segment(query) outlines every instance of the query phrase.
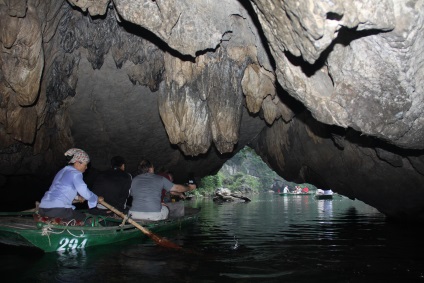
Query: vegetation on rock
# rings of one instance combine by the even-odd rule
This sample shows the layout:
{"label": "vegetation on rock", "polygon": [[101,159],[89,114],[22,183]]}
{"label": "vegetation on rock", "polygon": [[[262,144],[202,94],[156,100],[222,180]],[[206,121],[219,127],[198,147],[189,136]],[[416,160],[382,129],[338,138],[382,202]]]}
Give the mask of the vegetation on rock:
{"label": "vegetation on rock", "polygon": [[[213,195],[216,189],[222,187],[230,189],[232,192],[251,193],[255,193],[264,192],[272,190],[277,192],[280,188],[281,192],[284,186],[294,187],[299,184],[286,181],[269,168],[267,164],[256,154],[254,150],[247,146],[241,150],[231,159],[224,164],[217,174],[208,176],[202,178],[196,193],[204,196]],[[314,185],[306,184],[301,184],[301,186],[305,185],[309,188],[315,189]]]}

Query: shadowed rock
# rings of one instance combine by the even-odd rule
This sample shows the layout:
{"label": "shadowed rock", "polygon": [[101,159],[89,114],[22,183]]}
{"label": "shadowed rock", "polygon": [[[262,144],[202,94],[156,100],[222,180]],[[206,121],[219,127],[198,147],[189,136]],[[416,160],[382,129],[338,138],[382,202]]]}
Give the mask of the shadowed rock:
{"label": "shadowed rock", "polygon": [[[64,164],[63,153],[70,147],[80,147],[89,153],[92,161],[88,176],[108,167],[109,159],[115,155],[124,155],[130,172],[134,172],[141,157],[151,159],[157,168],[163,166],[174,172],[177,182],[185,182],[188,172],[194,172],[197,178],[217,172],[224,162],[248,143],[276,172],[289,181],[308,182],[366,202],[392,218],[399,220],[424,220],[422,185],[424,181],[424,109],[422,56],[424,12],[423,1],[407,2],[399,0],[371,1],[304,1],[301,6],[295,1],[164,1],[107,0],[103,1],[0,1],[0,186],[3,191],[22,186],[29,192],[38,185],[30,182],[31,176],[47,180]],[[14,182],[23,175],[26,182]]]}

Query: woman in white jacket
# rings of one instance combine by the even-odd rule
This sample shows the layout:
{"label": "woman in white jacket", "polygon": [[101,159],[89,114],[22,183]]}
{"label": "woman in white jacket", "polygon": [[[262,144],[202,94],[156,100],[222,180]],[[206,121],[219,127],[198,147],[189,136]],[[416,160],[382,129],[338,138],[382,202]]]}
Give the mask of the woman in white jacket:
{"label": "woman in white jacket", "polygon": [[38,212],[42,216],[58,218],[68,221],[73,219],[81,221],[85,220],[86,216],[84,213],[75,210],[75,206],[72,204],[75,199],[81,202],[87,200],[89,208],[96,207],[98,200],[98,196],[93,193],[87,186],[83,179],[83,174],[87,168],[87,166],[90,161],[88,154],[81,149],[73,148],[66,151],[65,156],[69,157],[70,159],[67,166],[66,166],[57,173],[50,187],[41,200]]}

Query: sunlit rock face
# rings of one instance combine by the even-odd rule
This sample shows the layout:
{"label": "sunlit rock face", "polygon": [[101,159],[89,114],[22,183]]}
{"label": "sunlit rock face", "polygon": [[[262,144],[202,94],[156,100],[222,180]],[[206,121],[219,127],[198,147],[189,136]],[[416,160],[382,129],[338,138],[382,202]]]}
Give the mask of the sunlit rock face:
{"label": "sunlit rock face", "polygon": [[70,147],[79,147],[90,153],[92,172],[107,168],[111,157],[119,154],[126,158],[129,172],[135,171],[139,160],[144,157],[153,161],[157,168],[164,166],[175,172],[178,181],[184,181],[190,171],[198,177],[215,173],[223,163],[245,145],[251,145],[274,170],[287,180],[312,183],[364,201],[394,219],[424,220],[423,201],[424,168],[423,77],[422,58],[424,1],[387,0],[383,1],[237,1],[119,0],[87,1],[0,1],[0,185],[6,191],[18,176],[52,176],[63,163],[63,153]]}

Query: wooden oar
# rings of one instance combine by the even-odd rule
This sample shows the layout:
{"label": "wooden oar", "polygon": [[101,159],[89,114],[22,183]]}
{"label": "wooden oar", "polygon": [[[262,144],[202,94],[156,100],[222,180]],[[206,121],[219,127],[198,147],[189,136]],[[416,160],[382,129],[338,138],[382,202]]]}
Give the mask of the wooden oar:
{"label": "wooden oar", "polygon": [[35,204],[35,208],[30,209],[22,211],[23,212],[34,212],[38,211],[39,206],[40,202],[36,201]]}
{"label": "wooden oar", "polygon": [[124,219],[127,219],[128,222],[133,225],[146,235],[152,239],[154,241],[160,246],[168,248],[178,249],[178,250],[182,249],[182,247],[166,239],[162,238],[151,232],[151,231],[137,223],[137,222],[131,219],[126,217],[126,215],[114,207],[107,203],[103,200],[99,198],[99,203],[100,203],[107,208],[119,216]]}

